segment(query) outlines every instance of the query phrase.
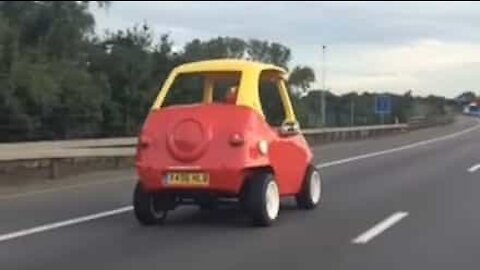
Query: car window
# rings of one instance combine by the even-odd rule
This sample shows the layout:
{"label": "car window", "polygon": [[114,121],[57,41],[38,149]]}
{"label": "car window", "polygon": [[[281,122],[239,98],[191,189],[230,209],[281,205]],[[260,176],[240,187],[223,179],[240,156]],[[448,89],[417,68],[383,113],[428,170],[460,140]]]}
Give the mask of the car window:
{"label": "car window", "polygon": [[280,90],[278,84],[278,80],[270,79],[267,74],[263,75],[263,73],[260,79],[259,90],[260,101],[262,105],[263,112],[267,121],[270,126],[276,127],[281,126],[286,117],[285,111],[280,94]]}
{"label": "car window", "polygon": [[227,73],[191,73],[179,74],[175,79],[163,102],[162,107],[181,105],[187,105],[200,104],[206,102],[204,99],[204,91],[206,91],[207,82],[210,82],[212,86],[212,102],[217,103],[232,103],[232,97],[235,96],[238,89],[240,78],[240,72],[229,72]]}
{"label": "car window", "polygon": [[163,107],[166,107],[174,105],[187,105],[191,104],[202,103],[203,99],[203,91],[205,80],[205,76],[198,74],[179,74],[176,78],[166,96],[163,103]]}

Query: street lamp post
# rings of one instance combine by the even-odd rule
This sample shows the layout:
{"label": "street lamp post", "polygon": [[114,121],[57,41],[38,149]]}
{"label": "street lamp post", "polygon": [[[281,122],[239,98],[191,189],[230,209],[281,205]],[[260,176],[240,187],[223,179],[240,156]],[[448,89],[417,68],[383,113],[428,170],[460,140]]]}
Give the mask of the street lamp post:
{"label": "street lamp post", "polygon": [[351,126],[354,126],[355,125],[354,121],[355,123],[355,103],[354,99],[355,95],[353,94],[352,94],[350,102],[350,120]]}
{"label": "street lamp post", "polygon": [[322,93],[321,97],[322,119],[322,125],[325,126],[326,126],[326,79],[326,45],[322,45]]}

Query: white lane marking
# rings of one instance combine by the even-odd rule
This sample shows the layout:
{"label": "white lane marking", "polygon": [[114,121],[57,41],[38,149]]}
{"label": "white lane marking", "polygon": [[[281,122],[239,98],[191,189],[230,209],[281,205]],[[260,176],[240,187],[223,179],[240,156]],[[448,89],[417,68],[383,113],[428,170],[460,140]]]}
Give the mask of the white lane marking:
{"label": "white lane marking", "polygon": [[411,144],[398,147],[376,152],[369,153],[348,158],[317,164],[317,168],[324,168],[343,164],[359,160],[370,158],[402,151],[430,144],[437,142],[455,138],[478,129],[480,128],[480,124],[475,126],[459,132],[440,137],[427,140],[421,141]]}
{"label": "white lane marking", "polygon": [[18,231],[1,235],[0,236],[0,242],[6,241],[30,235],[52,230],[59,228],[73,225],[90,221],[111,216],[120,214],[131,211],[133,209],[132,205],[120,208],[85,216],[63,221],[44,225]]}
{"label": "white lane marking", "polygon": [[480,164],[476,164],[478,165],[475,165],[468,169],[468,172],[473,173],[477,171],[478,170],[480,170]]}
{"label": "white lane marking", "polygon": [[352,243],[357,244],[365,244],[367,243],[375,237],[394,225],[404,218],[408,216],[408,212],[396,212],[384,220],[374,226],[373,227],[356,238],[352,240]]}

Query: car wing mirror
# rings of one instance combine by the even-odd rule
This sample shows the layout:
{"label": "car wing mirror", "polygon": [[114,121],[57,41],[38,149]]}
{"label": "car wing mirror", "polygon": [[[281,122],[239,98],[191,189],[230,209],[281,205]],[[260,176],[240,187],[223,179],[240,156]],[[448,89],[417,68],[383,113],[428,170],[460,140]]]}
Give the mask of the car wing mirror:
{"label": "car wing mirror", "polygon": [[298,123],[299,122],[291,121],[285,121],[281,126],[279,132],[281,136],[292,136],[297,135],[301,133],[300,127]]}

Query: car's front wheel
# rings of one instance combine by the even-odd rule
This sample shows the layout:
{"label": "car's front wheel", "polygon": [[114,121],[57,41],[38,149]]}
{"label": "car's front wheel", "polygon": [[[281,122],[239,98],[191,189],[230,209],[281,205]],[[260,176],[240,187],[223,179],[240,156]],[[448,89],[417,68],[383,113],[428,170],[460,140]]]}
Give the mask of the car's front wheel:
{"label": "car's front wheel", "polygon": [[161,204],[166,200],[161,200],[158,195],[149,192],[144,189],[141,183],[137,183],[135,188],[133,202],[135,218],[143,225],[154,225],[163,223],[167,216],[168,209]]}
{"label": "car's front wheel", "polygon": [[307,170],[303,183],[303,186],[301,191],[296,197],[297,204],[300,208],[305,209],[312,209],[316,207],[319,203],[321,198],[322,186],[320,174],[318,170],[314,165],[310,165]]}
{"label": "car's front wheel", "polygon": [[244,199],[247,210],[252,218],[255,225],[260,226],[269,226],[277,219],[280,208],[280,194],[278,186],[272,173],[259,173],[252,178],[247,184],[246,193]]}

